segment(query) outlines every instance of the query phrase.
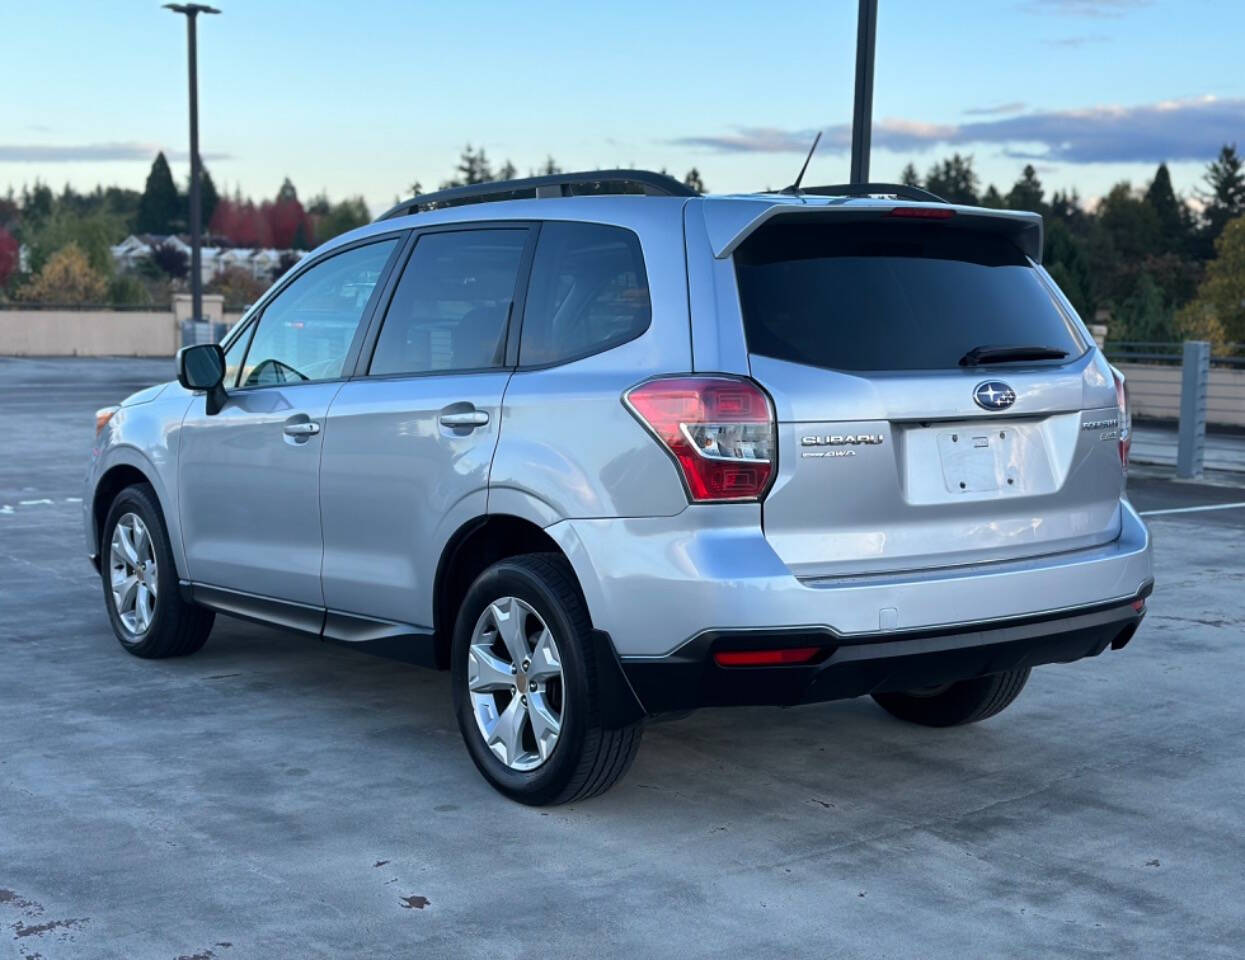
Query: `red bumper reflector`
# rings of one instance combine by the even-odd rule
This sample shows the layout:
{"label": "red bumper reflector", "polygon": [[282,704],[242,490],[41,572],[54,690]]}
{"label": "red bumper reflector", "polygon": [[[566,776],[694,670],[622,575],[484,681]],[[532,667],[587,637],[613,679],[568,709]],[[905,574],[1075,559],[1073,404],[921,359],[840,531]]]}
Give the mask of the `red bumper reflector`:
{"label": "red bumper reflector", "polygon": [[742,651],[719,651],[714,653],[714,660],[720,666],[765,666],[806,663],[812,660],[821,650],[817,647],[797,647],[768,650]]}
{"label": "red bumper reflector", "polygon": [[1144,598],[1140,598],[1133,601],[1131,605],[1134,610],[1141,613],[1145,608],[1146,602]]}

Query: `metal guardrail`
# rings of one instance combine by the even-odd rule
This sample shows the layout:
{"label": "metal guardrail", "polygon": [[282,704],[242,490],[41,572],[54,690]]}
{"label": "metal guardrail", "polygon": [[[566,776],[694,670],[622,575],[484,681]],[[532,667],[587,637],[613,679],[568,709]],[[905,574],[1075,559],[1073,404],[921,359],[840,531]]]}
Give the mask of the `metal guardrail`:
{"label": "metal guardrail", "polygon": [[[1184,359],[1184,344],[1180,342],[1132,341],[1108,341],[1104,348],[1107,357],[1114,362],[1143,363],[1172,366],[1181,366]],[[1232,368],[1245,368],[1245,343],[1231,343],[1213,351],[1210,356],[1210,365]]]}

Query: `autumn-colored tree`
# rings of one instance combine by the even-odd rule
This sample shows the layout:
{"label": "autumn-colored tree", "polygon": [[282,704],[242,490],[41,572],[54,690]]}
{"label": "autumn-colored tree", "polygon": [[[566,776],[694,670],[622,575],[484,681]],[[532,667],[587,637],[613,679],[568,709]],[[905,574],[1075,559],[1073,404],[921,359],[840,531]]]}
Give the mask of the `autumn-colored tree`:
{"label": "autumn-colored tree", "polygon": [[271,237],[271,245],[279,249],[288,249],[296,246],[295,241],[301,238],[303,250],[308,245],[307,241],[312,231],[305,211],[290,180],[286,178],[279,189],[275,202],[263,204],[262,210],[269,225]]}
{"label": "autumn-colored tree", "polygon": [[108,278],[92,268],[86,255],[76,244],[71,243],[52,255],[36,275],[18,291],[19,298],[26,301],[66,305],[95,304],[105,302],[109,288]]}
{"label": "autumn-colored tree", "polygon": [[18,241],[4,228],[0,226],[0,288],[4,287],[18,267],[20,253]]}
{"label": "autumn-colored tree", "polygon": [[231,244],[241,247],[271,247],[273,243],[271,226],[261,210],[251,200],[243,200],[239,194],[230,199],[221,199],[210,223],[210,233],[224,238]]}
{"label": "autumn-colored tree", "polygon": [[1186,335],[1195,335],[1221,343],[1245,341],[1245,216],[1239,216],[1227,222],[1215,243],[1216,258],[1207,265],[1204,279],[1198,289],[1195,297],[1180,314],[1178,324]]}

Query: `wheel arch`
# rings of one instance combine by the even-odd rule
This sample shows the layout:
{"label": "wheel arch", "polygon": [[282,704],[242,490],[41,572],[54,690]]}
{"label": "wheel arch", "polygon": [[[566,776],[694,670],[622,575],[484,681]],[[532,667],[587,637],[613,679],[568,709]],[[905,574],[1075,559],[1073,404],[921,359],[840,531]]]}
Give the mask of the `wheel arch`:
{"label": "wheel arch", "polygon": [[101,547],[102,528],[113,500],[125,488],[138,484],[146,484],[153,490],[178,571],[181,577],[184,563],[181,551],[180,532],[159,472],[138,453],[130,448],[118,448],[113,454],[112,462],[101,472],[91,491],[91,513],[92,559],[98,566]]}
{"label": "wheel arch", "polygon": [[436,569],[433,592],[433,620],[437,667],[448,670],[450,659],[450,649],[456,613],[471,583],[489,566],[508,557],[531,553],[556,553],[564,556],[560,547],[539,525],[527,519],[509,514],[489,514],[471,520],[460,526],[445,544]]}

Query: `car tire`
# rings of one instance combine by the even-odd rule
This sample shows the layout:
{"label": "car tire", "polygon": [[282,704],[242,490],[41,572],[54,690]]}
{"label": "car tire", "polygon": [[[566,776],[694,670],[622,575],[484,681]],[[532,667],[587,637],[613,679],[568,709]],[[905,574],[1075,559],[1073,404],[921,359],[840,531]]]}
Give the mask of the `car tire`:
{"label": "car tire", "polygon": [[1016,670],[957,682],[928,691],[873,693],[874,700],[888,712],[899,719],[926,726],[947,727],[977,722],[996,715],[1014,701],[1025,685],[1030,673],[1030,668]]}
{"label": "car tire", "polygon": [[471,758],[485,779],[504,795],[527,805],[552,805],[587,799],[606,791],[626,773],[636,755],[642,734],[642,721],[611,730],[601,725],[601,692],[592,650],[591,621],[570,564],[559,554],[530,554],[503,560],[487,568],[468,589],[457,617],[451,652],[453,703],[457,721]]}
{"label": "car tire", "polygon": [[193,654],[204,645],[214,623],[214,612],[185,601],[179,591],[178,578],[162,513],[153,488],[146,484],[137,484],[123,489],[115,498],[106,515],[100,538],[100,573],[110,622],[123,649],[137,657],[153,659]]}

